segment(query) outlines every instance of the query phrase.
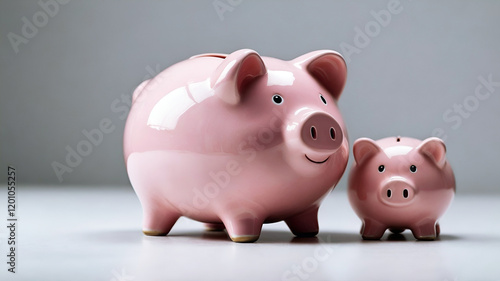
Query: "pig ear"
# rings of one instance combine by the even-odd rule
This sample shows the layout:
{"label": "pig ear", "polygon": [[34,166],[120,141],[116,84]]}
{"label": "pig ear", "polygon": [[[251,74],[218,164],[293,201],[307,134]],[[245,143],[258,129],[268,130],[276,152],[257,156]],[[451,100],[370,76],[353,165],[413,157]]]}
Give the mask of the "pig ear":
{"label": "pig ear", "polygon": [[259,54],[252,50],[246,49],[242,49],[228,55],[211,76],[211,85],[217,95],[224,101],[231,104],[236,104],[240,102],[241,96],[245,91],[247,86],[255,79],[264,75],[267,71],[262,59]]}
{"label": "pig ear", "polygon": [[445,164],[446,160],[446,147],[444,143],[441,139],[433,137],[425,140],[417,147],[417,151],[431,158],[436,165],[440,168],[443,168]]}
{"label": "pig ear", "polygon": [[293,60],[294,65],[298,66],[299,68],[307,70],[311,76],[312,76],[332,95],[335,100],[338,100],[344,87],[347,76],[347,69],[346,64],[342,56],[337,52],[329,50],[321,50],[308,53]]}
{"label": "pig ear", "polygon": [[358,165],[365,161],[367,159],[378,153],[383,150],[371,139],[367,138],[361,138],[357,140],[356,140],[354,144],[353,145],[353,152],[355,160]]}

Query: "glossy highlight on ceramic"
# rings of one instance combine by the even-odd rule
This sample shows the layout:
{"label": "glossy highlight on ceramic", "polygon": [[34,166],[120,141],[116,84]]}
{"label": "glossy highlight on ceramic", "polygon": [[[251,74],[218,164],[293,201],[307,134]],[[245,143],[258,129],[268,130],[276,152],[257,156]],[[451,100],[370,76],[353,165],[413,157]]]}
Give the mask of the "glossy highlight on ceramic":
{"label": "glossy highlight on ceramic", "polygon": [[422,240],[433,240],[440,235],[440,227],[437,221],[444,213],[450,204],[455,194],[455,178],[451,167],[446,158],[446,148],[444,142],[437,138],[429,138],[423,141],[406,137],[390,137],[376,141],[366,138],[361,138],[355,141],[353,148],[355,162],[349,174],[348,193],[349,200],[355,212],[362,220],[361,236],[365,239],[380,239],[388,228],[392,233],[399,233],[407,229],[411,230],[415,238]]}
{"label": "glossy highlight on ceramic", "polygon": [[344,122],[336,105],[346,81],[346,66],[341,54],[328,50],[310,52],[290,61],[261,56],[253,50],[243,49],[230,54],[208,54],[198,55],[169,67],[152,79],[143,82],[133,93],[133,104],[127,120],[124,136],[124,154],[129,178],[141,202],[143,209],[143,232],[147,235],[167,235],[180,215],[206,223],[207,228],[213,230],[226,229],[231,239],[237,242],[252,242],[258,239],[262,224],[284,220],[296,236],[315,236],[318,232],[317,212],[322,200],[335,186],[345,171],[349,153],[349,148]]}

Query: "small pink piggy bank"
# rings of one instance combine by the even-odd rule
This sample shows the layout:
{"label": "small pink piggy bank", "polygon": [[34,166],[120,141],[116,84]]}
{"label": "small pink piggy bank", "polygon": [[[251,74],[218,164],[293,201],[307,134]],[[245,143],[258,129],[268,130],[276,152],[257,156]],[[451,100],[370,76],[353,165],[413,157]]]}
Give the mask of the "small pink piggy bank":
{"label": "small pink piggy bank", "polygon": [[446,149],[444,143],[439,138],[429,138],[423,141],[405,137],[391,137],[376,141],[366,138],[360,138],[353,144],[353,151],[355,162],[350,172],[349,179],[348,196],[353,209],[363,222],[361,230],[361,234],[364,239],[380,239],[387,228],[394,233],[399,233],[409,228],[418,240],[434,240],[439,234],[440,230],[437,221],[447,209],[453,199],[455,191],[455,181],[452,169],[446,158]]}
{"label": "small pink piggy bank", "polygon": [[290,61],[261,56],[254,51],[245,49],[228,55],[220,54],[199,55],[171,66],[152,79],[142,83],[133,94],[133,104],[127,120],[124,135],[124,154],[129,178],[141,202],[143,209],[143,232],[147,235],[167,235],[180,215],[206,223],[208,228],[221,230],[226,228],[231,240],[238,242],[252,242],[258,239],[263,224],[284,220],[296,236],[315,236],[318,232],[317,212],[321,201],[337,183],[345,170],[349,153],[344,123],[336,105],[346,81],[346,66],[342,56],[333,51],[314,51]]}

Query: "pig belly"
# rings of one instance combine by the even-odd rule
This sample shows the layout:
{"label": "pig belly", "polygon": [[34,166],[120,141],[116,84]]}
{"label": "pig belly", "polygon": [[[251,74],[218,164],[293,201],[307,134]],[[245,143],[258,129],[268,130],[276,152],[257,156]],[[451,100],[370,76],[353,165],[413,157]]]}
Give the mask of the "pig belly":
{"label": "pig belly", "polygon": [[[291,215],[302,212],[316,204],[326,195],[332,185],[323,178],[321,182],[316,182],[318,177],[314,178],[303,178],[294,173],[282,159],[281,155],[278,151],[253,155],[215,154],[200,154],[191,152],[173,151],[147,151],[149,152],[132,153],[127,160],[127,168],[131,182],[143,206],[147,204],[157,204],[156,208],[164,208],[195,220],[206,222],[221,222],[220,218],[222,214],[229,212],[238,213],[250,212],[257,217],[266,218],[266,222],[270,222],[282,220]],[[319,187],[311,190],[311,186]]]}

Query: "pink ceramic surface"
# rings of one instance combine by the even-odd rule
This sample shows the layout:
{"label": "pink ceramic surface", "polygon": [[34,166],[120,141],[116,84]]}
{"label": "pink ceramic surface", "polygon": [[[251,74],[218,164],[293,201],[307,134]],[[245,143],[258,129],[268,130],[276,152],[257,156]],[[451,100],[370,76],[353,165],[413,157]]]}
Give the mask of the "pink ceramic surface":
{"label": "pink ceramic surface", "polygon": [[357,139],[353,146],[353,151],[355,162],[349,174],[348,196],[353,209],[363,222],[361,234],[364,239],[380,239],[387,228],[396,234],[409,228],[417,239],[428,240],[434,240],[439,234],[438,220],[450,205],[455,193],[455,178],[451,167],[446,158],[446,149],[444,144],[439,138],[429,138],[423,141],[405,137],[391,137],[376,141],[366,138]]}
{"label": "pink ceramic surface", "polygon": [[148,235],[166,235],[181,215],[206,223],[209,229],[226,229],[233,242],[250,242],[258,239],[263,223],[284,220],[295,235],[311,236],[318,233],[317,212],[322,199],[336,184],[344,172],[348,157],[348,144],[345,128],[337,103],[346,80],[346,66],[342,57],[334,51],[315,51],[289,61],[259,56],[255,51],[243,49],[229,55],[217,54],[199,55],[171,66],[152,79],[144,82],[134,91],[132,107],[127,120],[124,136],[124,153],[129,178],[143,206],[143,232]]}

